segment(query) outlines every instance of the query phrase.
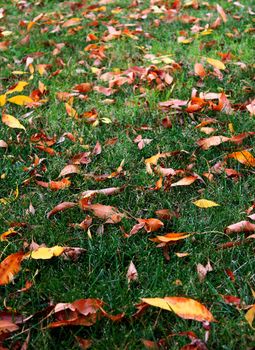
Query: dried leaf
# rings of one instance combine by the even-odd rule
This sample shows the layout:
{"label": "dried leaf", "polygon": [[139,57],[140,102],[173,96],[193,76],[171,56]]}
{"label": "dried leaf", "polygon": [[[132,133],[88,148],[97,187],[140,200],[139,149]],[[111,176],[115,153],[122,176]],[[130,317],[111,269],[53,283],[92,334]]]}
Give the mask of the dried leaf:
{"label": "dried leaf", "polygon": [[219,206],[219,204],[213,201],[205,199],[200,199],[194,202],[191,202],[198,207],[203,208],[208,208],[212,207]]}
{"label": "dried leaf", "polygon": [[248,221],[241,221],[234,224],[230,225],[226,228],[225,228],[224,232],[228,234],[234,233],[247,232],[255,232],[255,224],[253,224]]}
{"label": "dried leaf", "polygon": [[82,337],[75,336],[76,339],[80,348],[84,350],[89,349],[92,345],[92,340],[88,339],[80,338]]}
{"label": "dried leaf", "polygon": [[129,266],[128,269],[126,277],[127,277],[128,281],[129,284],[132,281],[138,280],[138,274],[135,266],[133,262],[131,261]]}
{"label": "dried leaf", "polygon": [[227,158],[231,158],[235,159],[242,164],[252,167],[255,167],[255,159],[253,155],[248,151],[247,150],[243,150],[243,151],[234,152],[228,155]]}
{"label": "dried leaf", "polygon": [[142,301],[150,305],[176,313],[180,317],[186,319],[191,319],[196,320],[202,322],[206,321],[211,322],[216,322],[213,316],[211,313],[204,305],[193,299],[182,297],[166,297],[162,298],[142,298]]}
{"label": "dried leaf", "polygon": [[164,243],[175,242],[186,238],[192,235],[185,233],[168,233],[163,236],[156,236],[156,238],[152,238],[151,240],[158,243]]}
{"label": "dried leaf", "polygon": [[147,233],[151,232],[158,231],[160,228],[164,226],[164,223],[158,219],[150,218],[148,219],[137,219],[139,223],[140,224],[144,224],[144,227]]}
{"label": "dried leaf", "polygon": [[63,177],[67,175],[74,174],[80,173],[79,172],[79,167],[77,165],[69,164],[71,165],[66,165],[61,171],[59,175],[59,177]]}
{"label": "dried leaf", "polygon": [[247,312],[245,315],[245,318],[249,324],[252,329],[255,329],[253,326],[253,322],[255,315],[255,303]]}
{"label": "dried leaf", "polygon": [[180,186],[188,186],[195,182],[198,178],[197,176],[187,176],[178,181],[172,184],[171,183],[171,187]]}
{"label": "dried leaf", "polygon": [[77,205],[76,203],[72,202],[63,202],[61,203],[56,206],[49,212],[48,212],[47,216],[48,220],[52,215],[54,215],[59,212],[66,210],[73,207]]}
{"label": "dried leaf", "polygon": [[203,150],[207,150],[211,147],[213,146],[217,146],[224,142],[226,142],[230,140],[230,138],[220,135],[218,136],[214,136],[207,138],[203,138],[197,141],[197,143]]}
{"label": "dried leaf", "polygon": [[208,272],[214,271],[213,270],[209,260],[208,261],[207,265],[203,266],[203,265],[199,263],[198,265],[197,263],[197,271],[200,283],[201,282],[203,282]]}
{"label": "dried leaf", "polygon": [[26,130],[24,126],[19,122],[19,120],[12,116],[8,114],[2,114],[2,121],[3,123],[11,128],[21,129]]}
{"label": "dried leaf", "polygon": [[219,60],[210,58],[206,58],[206,61],[215,68],[216,68],[220,70],[225,70],[226,66],[225,67],[224,63]]}
{"label": "dried leaf", "polygon": [[21,265],[21,263],[23,259],[25,254],[22,252],[17,252],[6,257],[0,264],[0,285],[5,285],[11,282],[16,274],[20,271]]}

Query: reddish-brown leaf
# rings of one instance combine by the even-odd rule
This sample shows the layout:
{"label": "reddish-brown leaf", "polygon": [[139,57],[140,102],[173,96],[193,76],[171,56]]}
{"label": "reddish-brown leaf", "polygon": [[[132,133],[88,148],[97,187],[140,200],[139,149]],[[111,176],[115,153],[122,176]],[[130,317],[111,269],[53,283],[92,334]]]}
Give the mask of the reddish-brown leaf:
{"label": "reddish-brown leaf", "polygon": [[56,214],[56,213],[64,211],[77,205],[76,203],[72,202],[63,202],[54,207],[51,211],[47,213],[47,218],[50,218],[51,216]]}

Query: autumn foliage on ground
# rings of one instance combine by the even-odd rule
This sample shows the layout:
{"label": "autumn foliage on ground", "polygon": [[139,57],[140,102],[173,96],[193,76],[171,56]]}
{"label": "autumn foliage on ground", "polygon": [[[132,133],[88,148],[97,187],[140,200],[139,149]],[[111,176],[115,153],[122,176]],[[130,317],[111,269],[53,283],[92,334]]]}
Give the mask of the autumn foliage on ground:
{"label": "autumn foliage on ground", "polygon": [[183,349],[251,349],[255,347],[254,326],[255,309],[254,252],[255,224],[255,147],[254,50],[254,9],[251,1],[150,0],[50,1],[13,0],[0,2],[0,46],[1,56],[0,105],[1,115],[0,138],[0,287],[1,295],[0,318],[0,349]]}

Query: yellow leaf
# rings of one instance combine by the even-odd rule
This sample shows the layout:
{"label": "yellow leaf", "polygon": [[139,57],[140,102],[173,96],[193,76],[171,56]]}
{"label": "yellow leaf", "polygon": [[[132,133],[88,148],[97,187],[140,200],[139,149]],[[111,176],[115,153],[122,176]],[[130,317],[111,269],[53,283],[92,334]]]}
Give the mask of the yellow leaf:
{"label": "yellow leaf", "polygon": [[59,246],[55,246],[50,248],[46,247],[41,247],[36,250],[31,252],[32,253],[28,255],[33,259],[50,259],[54,256],[58,256],[62,254],[64,250],[64,248]]}
{"label": "yellow leaf", "polygon": [[21,71],[12,71],[12,74],[15,75],[20,75],[27,74],[27,72]]}
{"label": "yellow leaf", "polygon": [[25,105],[26,103],[30,103],[34,101],[28,96],[22,95],[18,95],[13,97],[12,97],[8,99],[9,102],[19,105]]}
{"label": "yellow leaf", "polygon": [[23,91],[24,87],[28,85],[28,83],[24,81],[19,81],[16,85],[10,88],[6,93],[6,94],[10,94],[15,92],[19,92]]}
{"label": "yellow leaf", "polygon": [[180,317],[187,319],[191,319],[196,320],[202,322],[206,321],[210,322],[214,322],[215,320],[213,316],[207,308],[203,305],[197,301],[189,298],[181,297],[167,297],[163,298],[143,298],[142,301],[150,305],[176,313]]}
{"label": "yellow leaf", "polygon": [[208,208],[212,207],[219,206],[219,204],[213,201],[205,199],[200,199],[192,203],[198,207],[203,208]]}
{"label": "yellow leaf", "polygon": [[255,316],[255,303],[247,312],[245,315],[245,318],[249,324],[252,329],[255,329],[252,324]]}
{"label": "yellow leaf", "polygon": [[0,95],[0,105],[1,107],[5,105],[6,101],[6,95],[4,94],[5,95]]}
{"label": "yellow leaf", "polygon": [[3,123],[11,128],[21,129],[26,130],[24,126],[19,122],[19,120],[12,116],[7,114],[3,114],[2,117],[2,121]]}
{"label": "yellow leaf", "polygon": [[226,66],[225,67],[224,63],[219,60],[211,58],[206,58],[207,62],[214,67],[220,70],[225,70]]}

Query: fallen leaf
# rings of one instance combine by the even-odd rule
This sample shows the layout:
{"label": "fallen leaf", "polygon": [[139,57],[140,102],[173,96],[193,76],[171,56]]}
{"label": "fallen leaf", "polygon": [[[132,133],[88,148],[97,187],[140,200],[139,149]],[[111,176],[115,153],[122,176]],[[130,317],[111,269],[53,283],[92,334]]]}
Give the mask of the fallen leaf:
{"label": "fallen leaf", "polygon": [[21,263],[23,259],[25,254],[22,252],[17,252],[6,257],[0,264],[0,285],[5,285],[11,282],[16,274],[20,271],[21,267]]}
{"label": "fallen leaf", "polygon": [[234,305],[239,306],[241,305],[241,299],[235,296],[231,295],[221,295],[221,296],[226,304]]}
{"label": "fallen leaf", "polygon": [[227,17],[225,12],[222,7],[218,4],[216,4],[216,7],[217,11],[221,17],[224,23],[228,22],[227,21]]}
{"label": "fallen leaf", "polygon": [[22,106],[27,104],[33,102],[32,98],[28,96],[22,95],[18,95],[13,97],[12,97],[8,99],[8,102],[10,102],[14,104],[20,105]]}
{"label": "fallen leaf", "polygon": [[0,241],[5,241],[9,240],[6,238],[11,235],[12,236],[18,233],[12,228],[10,228],[10,229],[0,235]]}
{"label": "fallen leaf", "polygon": [[208,208],[212,207],[219,206],[219,204],[213,201],[205,199],[200,199],[194,202],[191,202],[195,205],[200,208]]}
{"label": "fallen leaf", "polygon": [[194,70],[196,75],[200,77],[200,78],[204,78],[207,74],[202,64],[200,63],[195,63]]}
{"label": "fallen leaf", "polygon": [[50,248],[44,247],[40,247],[36,250],[35,250],[28,254],[28,258],[29,257],[36,260],[41,259],[45,260],[46,259],[50,259],[54,256],[58,256],[62,254],[66,248],[58,246],[55,246]]}
{"label": "fallen leaf", "polygon": [[253,155],[248,151],[247,150],[243,150],[243,151],[234,152],[228,155],[227,158],[231,158],[235,159],[242,164],[253,167],[255,167],[255,159]]}
{"label": "fallen leaf", "polygon": [[2,121],[3,123],[11,128],[21,129],[26,130],[24,126],[20,123],[18,119],[8,114],[2,114]]}
{"label": "fallen leaf", "polygon": [[211,65],[216,68],[220,70],[225,70],[226,66],[225,67],[224,63],[219,60],[211,58],[206,58],[206,61]]}
{"label": "fallen leaf", "polygon": [[190,236],[190,234],[184,233],[168,233],[162,236],[156,236],[156,237],[149,240],[159,243],[166,243],[178,241],[186,238]]}
{"label": "fallen leaf", "polygon": [[203,150],[207,150],[211,147],[213,146],[217,146],[224,142],[229,141],[230,139],[230,138],[220,135],[218,136],[214,136],[207,138],[203,138],[197,141],[197,143]]}
{"label": "fallen leaf", "polygon": [[197,176],[187,176],[185,177],[180,180],[176,182],[171,184],[171,187],[180,186],[188,186],[195,182],[198,178]]}
{"label": "fallen leaf", "polygon": [[[14,323],[8,320],[2,320],[1,318],[0,323],[0,336],[4,336],[2,335],[7,334],[15,331],[19,329],[19,327]],[[1,347],[3,350],[5,349]]]}
{"label": "fallen leaf", "polygon": [[160,228],[164,226],[164,223],[158,219],[150,218],[148,219],[137,219],[139,223],[140,224],[144,224],[144,227],[147,233],[151,232],[158,231]]}
{"label": "fallen leaf", "polygon": [[6,93],[6,95],[9,94],[16,92],[20,92],[24,90],[24,86],[25,87],[30,83],[28,83],[24,81],[19,81],[18,83],[11,87],[10,87]]}
{"label": "fallen leaf", "polygon": [[89,349],[92,345],[93,341],[92,343],[92,340],[88,339],[80,338],[82,337],[75,336],[75,338],[80,348],[84,350]]}
{"label": "fallen leaf", "polygon": [[255,329],[253,326],[253,322],[255,315],[255,303],[247,312],[245,315],[245,318],[249,324],[252,329]]}
{"label": "fallen leaf", "polygon": [[63,202],[54,207],[51,211],[47,213],[47,218],[50,218],[51,216],[56,214],[57,213],[73,207],[77,205],[76,203],[72,202]]}
{"label": "fallen leaf", "polygon": [[128,284],[129,283],[132,281],[138,280],[138,274],[135,266],[133,262],[131,261],[129,266],[128,269],[126,276],[128,280]]}
{"label": "fallen leaf", "polygon": [[67,175],[74,174],[80,173],[79,172],[79,167],[77,165],[69,164],[70,165],[66,165],[61,171],[58,177],[63,177]]}
{"label": "fallen leaf", "polygon": [[186,319],[190,319],[202,322],[206,321],[211,322],[216,322],[213,316],[211,313],[204,305],[193,299],[182,297],[166,297],[162,298],[142,298],[142,301],[152,306],[153,306],[176,313],[180,317]]}
{"label": "fallen leaf", "polygon": [[200,283],[201,282],[203,282],[208,272],[214,271],[213,270],[209,260],[208,261],[207,265],[203,266],[203,265],[199,263],[198,265],[197,263],[197,271]]}
{"label": "fallen leaf", "polygon": [[112,206],[103,205],[99,203],[93,204],[87,204],[87,200],[84,205],[82,200],[81,199],[80,204],[83,210],[87,210],[92,211],[95,216],[101,219],[107,220],[106,221],[106,223],[112,223],[114,224],[120,222],[125,215],[122,213],[120,213],[118,209]]}
{"label": "fallen leaf", "polygon": [[224,232],[228,234],[234,233],[247,232],[255,232],[255,224],[253,224],[248,221],[241,221],[234,224],[230,225],[225,228]]}

